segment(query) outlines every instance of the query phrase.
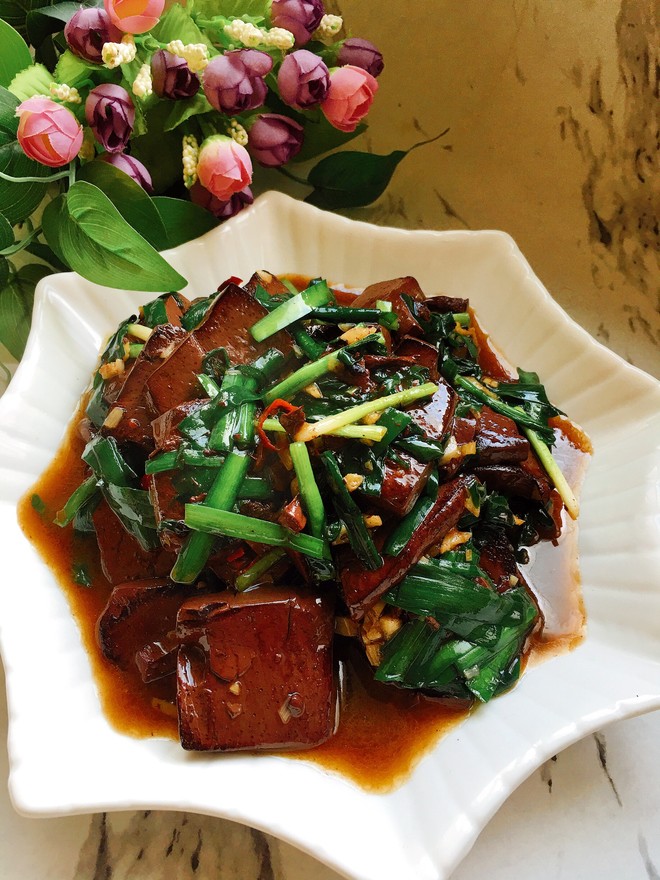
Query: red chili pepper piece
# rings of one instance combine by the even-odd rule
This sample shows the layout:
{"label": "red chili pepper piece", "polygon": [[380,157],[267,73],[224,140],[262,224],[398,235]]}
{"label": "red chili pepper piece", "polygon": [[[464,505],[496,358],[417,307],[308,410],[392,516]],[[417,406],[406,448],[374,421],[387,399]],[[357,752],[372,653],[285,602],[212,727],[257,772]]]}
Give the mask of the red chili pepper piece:
{"label": "red chili pepper piece", "polygon": [[272,451],[277,451],[277,447],[270,441],[263,428],[263,423],[275,413],[280,411],[291,412],[298,408],[284,399],[277,398],[262,411],[257,423],[257,432],[264,447]]}

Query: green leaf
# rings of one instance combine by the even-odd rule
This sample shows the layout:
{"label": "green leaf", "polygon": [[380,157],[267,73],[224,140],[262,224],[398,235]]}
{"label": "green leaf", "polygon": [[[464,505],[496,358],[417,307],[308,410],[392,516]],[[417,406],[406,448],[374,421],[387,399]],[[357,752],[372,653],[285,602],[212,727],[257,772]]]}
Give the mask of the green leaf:
{"label": "green leaf", "polygon": [[15,111],[20,102],[16,97],[3,87],[0,87],[0,145],[16,140],[16,136],[18,127],[18,118]]}
{"label": "green leaf", "polygon": [[5,21],[0,18],[0,45],[3,49],[0,53],[0,85],[7,87],[18,72],[32,64],[32,60],[28,46],[18,32]]}
{"label": "green leaf", "polygon": [[323,159],[309,172],[308,181],[315,190],[306,197],[305,201],[318,207],[331,210],[365,206],[375,201],[386,189],[398,165],[406,155],[408,151],[397,150],[387,155],[379,155],[353,151],[346,151],[334,154]]}
{"label": "green leaf", "polygon": [[[28,158],[16,140],[16,131],[18,121],[15,117],[15,109],[19,102],[16,97],[4,89],[0,87],[0,171],[13,177],[32,176],[49,176],[53,170]],[[3,214],[10,224],[15,225],[30,216],[42,200],[46,192],[46,184],[34,183],[17,183],[0,178],[0,204]]]}
{"label": "green leaf", "polygon": [[[83,7],[102,6],[102,3],[91,0],[91,2],[71,2],[71,0],[66,0],[58,3],[29,11],[27,15],[26,23],[28,39],[32,45],[39,46],[51,34],[59,32],[74,14]],[[61,82],[68,82],[66,79]]]}
{"label": "green leaf", "polygon": [[55,271],[62,272],[69,271],[69,267],[62,262],[48,245],[37,241],[34,241],[24,249],[27,251],[52,266]]}
{"label": "green leaf", "polygon": [[158,212],[167,232],[168,247],[176,247],[203,234],[218,225],[218,220],[208,211],[186,200],[166,197],[154,197],[152,201]]}
{"label": "green leaf", "polygon": [[0,340],[5,346],[13,357],[19,360],[22,356],[28,336],[30,326],[35,287],[40,279],[51,273],[47,267],[34,264],[30,264],[19,269],[15,276],[0,291]]}
{"label": "green leaf", "polygon": [[44,65],[40,64],[34,64],[22,70],[14,77],[8,87],[9,91],[13,93],[21,102],[36,95],[48,95],[51,84],[56,81]]}
{"label": "green leaf", "polygon": [[10,265],[8,261],[4,256],[0,256],[0,290],[2,290],[8,282],[10,273]]}
{"label": "green leaf", "polygon": [[95,81],[111,81],[116,80],[117,76],[115,72],[108,69],[101,65],[93,64],[80,58],[68,49],[59,57],[55,70],[55,77],[58,82],[67,84],[74,87],[78,87],[93,74]]}
{"label": "green leaf", "polygon": [[205,17],[220,16],[232,19],[248,16],[260,19],[268,19],[270,8],[270,0],[196,0],[195,7],[195,12]]}
{"label": "green leaf", "polygon": [[82,180],[76,182],[65,195],[60,195],[47,205],[43,215],[42,224],[46,239],[59,258],[84,277],[96,283],[110,287],[159,292],[179,290],[188,282],[166,262],[149,243],[132,228],[109,199],[98,187]]}
{"label": "green leaf", "polygon": [[119,169],[101,160],[96,160],[85,165],[79,173],[78,178],[96,186],[110,199],[124,219],[157,250],[161,250],[169,246],[166,229],[155,206],[145,190],[128,175]]}
{"label": "green leaf", "polygon": [[143,163],[150,171],[155,193],[161,193],[182,180],[182,140],[180,134],[164,130],[165,121],[171,110],[168,101],[161,101],[146,114],[146,121],[149,129],[147,133],[131,140],[131,155]]}
{"label": "green leaf", "polygon": [[[168,43],[172,40],[179,39],[185,44],[190,43],[206,43],[204,36],[187,11],[179,4],[174,4],[158,23],[151,32],[151,36],[162,43]],[[198,3],[194,8],[199,11]],[[216,5],[217,0],[213,0]]]}
{"label": "green leaf", "polygon": [[164,131],[171,131],[183,122],[193,116],[206,113],[213,110],[211,105],[206,98],[201,89],[196,95],[191,98],[179,100],[173,103],[172,108],[164,123]]}
{"label": "green leaf", "polygon": [[26,18],[30,10],[43,5],[43,0],[0,0],[0,18],[17,30],[20,35],[25,38],[27,36],[26,29]]}
{"label": "green leaf", "polygon": [[291,160],[295,163],[308,161],[330,151],[338,148],[349,142],[366,131],[368,126],[361,122],[353,132],[343,132],[333,127],[321,113],[317,120],[307,119],[304,125],[304,141],[301,151]]}
{"label": "green leaf", "polygon": [[14,235],[12,226],[6,218],[0,213],[0,250],[3,250],[14,243]]}

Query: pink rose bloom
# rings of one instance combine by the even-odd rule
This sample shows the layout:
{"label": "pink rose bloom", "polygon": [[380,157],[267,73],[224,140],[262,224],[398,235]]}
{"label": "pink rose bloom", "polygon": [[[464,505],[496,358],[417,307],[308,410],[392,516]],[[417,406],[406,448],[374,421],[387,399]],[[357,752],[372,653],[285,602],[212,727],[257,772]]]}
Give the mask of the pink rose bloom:
{"label": "pink rose bloom", "polygon": [[197,170],[199,180],[204,187],[218,199],[223,202],[229,201],[234,194],[246,188],[252,181],[252,163],[247,150],[232,139],[223,135],[214,135],[203,142],[200,151]]}
{"label": "pink rose bloom", "polygon": [[40,96],[34,96],[22,102],[16,109],[16,115],[20,117],[18,129],[18,140],[23,150],[28,157],[50,167],[59,167],[67,164],[75,158],[81,147],[83,139],[83,129],[71,111],[48,98]]}
{"label": "pink rose bloom", "polygon": [[376,79],[369,73],[363,69],[352,65],[347,65],[331,71],[328,95],[321,104],[321,109],[328,120],[334,127],[346,132],[353,132],[358,124],[368,113],[378,87]]}
{"label": "pink rose bloom", "polygon": [[165,0],[104,0],[104,7],[112,23],[122,32],[133,34],[142,34],[152,29],[158,21],[164,9]]}

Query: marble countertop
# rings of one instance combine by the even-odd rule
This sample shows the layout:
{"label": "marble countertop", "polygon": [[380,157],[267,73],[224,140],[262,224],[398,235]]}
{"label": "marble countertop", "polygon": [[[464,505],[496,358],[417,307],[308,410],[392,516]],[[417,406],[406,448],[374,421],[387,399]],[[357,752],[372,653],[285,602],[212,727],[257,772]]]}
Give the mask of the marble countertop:
{"label": "marble countertop", "polygon": [[[556,300],[597,339],[640,368],[660,377],[660,293],[656,175],[657,8],[651,0],[558,0],[554,2],[465,0],[460,6],[449,0],[413,4],[395,0],[383,4],[354,0],[326,4],[328,11],[345,12],[353,33],[370,37],[382,50],[387,60],[365,145],[379,154],[411,146],[449,129],[439,141],[414,150],[403,162],[386,195],[375,205],[353,214],[365,220],[412,228],[499,228],[510,233]],[[572,746],[535,772],[502,806],[452,880],[526,879],[660,880],[660,712],[616,724]],[[0,795],[0,875],[7,880],[160,880],[193,876],[205,880],[338,880],[338,874],[265,834],[221,820],[188,814],[145,812],[35,820],[18,817],[3,791]],[[0,725],[6,725],[4,694],[0,694]],[[0,777],[8,774],[5,751],[0,754]]]}

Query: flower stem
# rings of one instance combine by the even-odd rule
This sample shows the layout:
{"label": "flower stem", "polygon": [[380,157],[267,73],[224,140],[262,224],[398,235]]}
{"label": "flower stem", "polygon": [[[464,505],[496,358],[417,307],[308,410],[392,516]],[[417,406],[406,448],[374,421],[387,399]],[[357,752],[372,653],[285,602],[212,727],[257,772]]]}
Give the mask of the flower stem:
{"label": "flower stem", "polygon": [[282,174],[292,180],[300,184],[308,187],[312,185],[307,181],[308,180],[295,175],[282,166],[280,166],[276,169]]}
{"label": "flower stem", "polygon": [[36,176],[32,176],[16,177],[0,171],[0,178],[13,183],[47,183],[59,180],[69,176],[69,169],[52,175],[42,177]]}
{"label": "flower stem", "polygon": [[24,249],[34,240],[40,235],[42,230],[41,226],[39,226],[32,231],[24,238],[10,246],[0,251],[0,256],[7,257],[19,252]]}

